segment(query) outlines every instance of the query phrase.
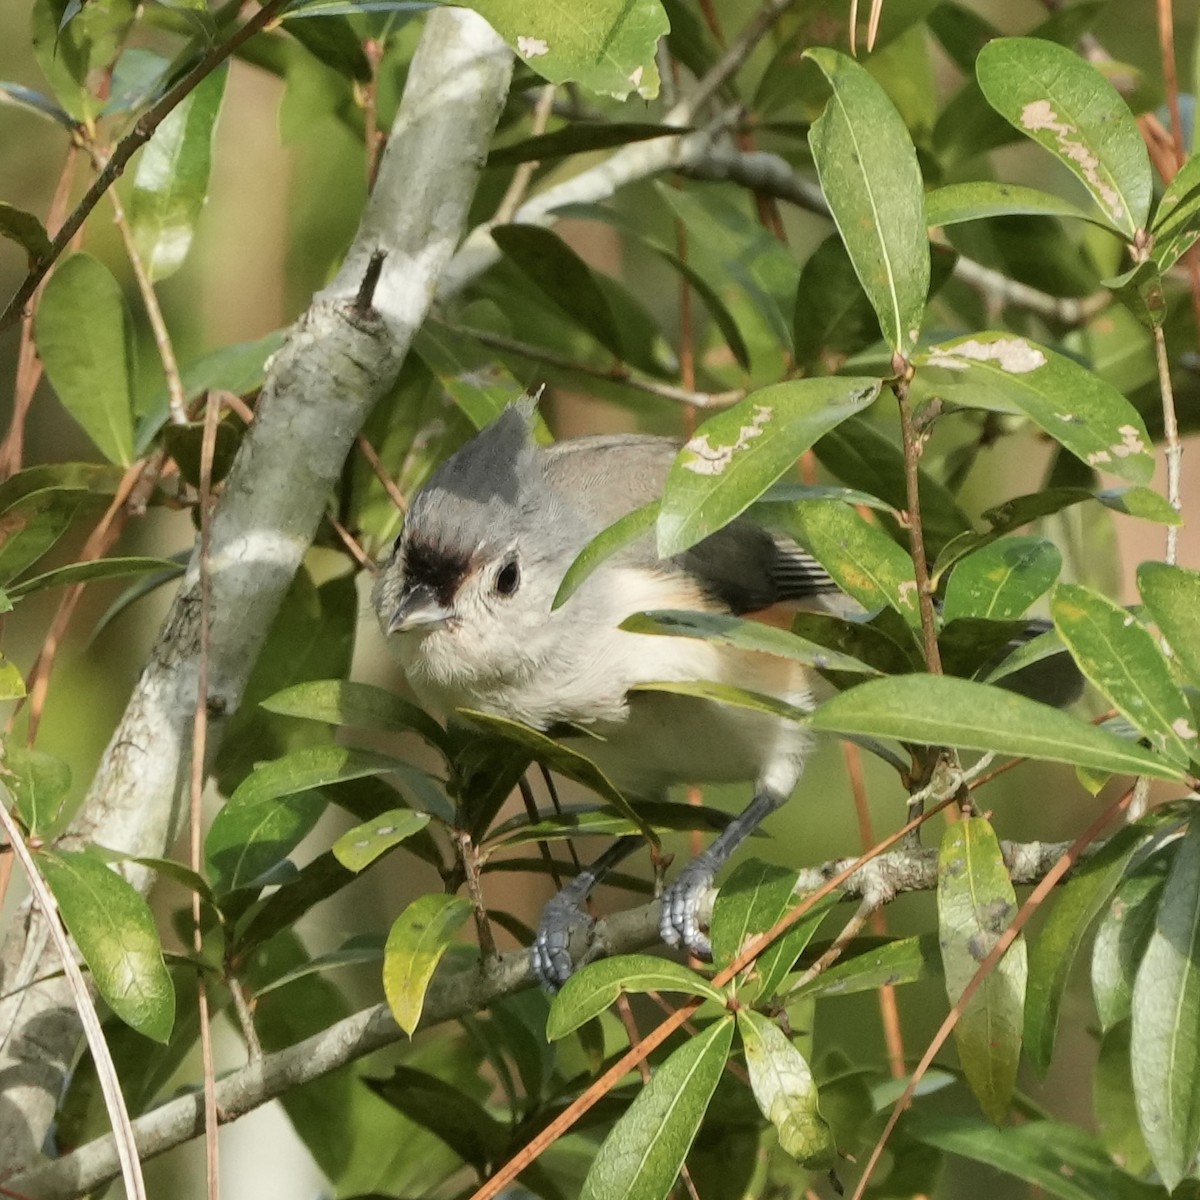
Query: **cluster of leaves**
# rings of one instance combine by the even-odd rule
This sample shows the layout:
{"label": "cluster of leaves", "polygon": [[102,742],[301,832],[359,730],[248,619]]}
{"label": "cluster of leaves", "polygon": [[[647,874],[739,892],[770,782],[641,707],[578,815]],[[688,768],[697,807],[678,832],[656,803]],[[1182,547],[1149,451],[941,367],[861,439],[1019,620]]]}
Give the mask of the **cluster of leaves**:
{"label": "cluster of leaves", "polygon": [[[785,713],[819,731],[899,742],[923,768],[941,746],[1068,763],[1094,794],[1114,776],[1142,775],[1189,787],[1200,756],[1193,699],[1200,684],[1200,574],[1165,563],[1143,563],[1135,609],[1063,574],[1060,544],[1024,529],[1081,504],[1169,526],[1181,518],[1150,484],[1160,399],[1154,338],[1194,347],[1171,270],[1200,237],[1200,156],[1192,156],[1158,197],[1135,118],[1108,82],[1067,48],[1100,6],[1066,9],[1029,38],[1005,38],[950,2],[889,17],[867,67],[813,41],[830,4],[787,18],[747,103],[759,138],[798,172],[814,170],[836,229],[802,262],[757,222],[732,186],[639,183],[613,205],[563,204],[555,214],[612,227],[632,254],[689,286],[705,307],[697,387],[745,396],[701,425],[678,458],[661,500],[600,535],[563,581],[560,603],[606,555],[651,530],[663,555],[677,554],[744,512],[797,538],[871,618],[803,615],[790,630],[686,613],[643,613],[629,625],[645,635],[703,637],[810,664],[845,689],[811,714]],[[787,1194],[870,1145],[899,1089],[875,1066],[813,1052],[810,1030],[815,1000],[940,977],[954,1008],[960,1070],[925,1077],[930,1092],[964,1080],[983,1118],[915,1106],[892,1137],[893,1168],[870,1195],[931,1193],[945,1153],[983,1161],[1060,1197],[1163,1195],[1191,1176],[1200,1146],[1200,1067],[1195,1050],[1200,834],[1182,803],[1124,829],[1071,876],[1031,945],[1019,938],[977,988],[979,965],[1010,927],[1018,901],[990,822],[975,815],[948,828],[939,852],[937,933],[861,945],[813,980],[801,976],[829,906],[808,910],[750,966],[733,971],[746,940],[792,911],[796,874],[748,861],[723,886],[712,921],[716,976],[638,955],[590,965],[554,999],[518,995],[419,1044],[368,1090],[357,1067],[284,1098],[296,1128],[341,1193],[445,1194],[464,1163],[480,1180],[541,1132],[621,1050],[623,1030],[610,1008],[620,994],[667,991],[694,998],[690,1027],[655,1050],[648,1085],[618,1087],[520,1177],[538,1196],[666,1196],[686,1159],[702,1196]],[[316,587],[306,574],[292,588],[216,766],[225,805],[208,830],[202,874],[165,860],[139,860],[202,899],[203,951],[164,957],[150,910],[100,846],[62,850],[68,777],[57,759],[7,743],[12,804],[114,1020],[107,1025],[130,1109],[148,1109],[196,1041],[195,979],[204,972],[216,1011],[232,1005],[230,982],[254,996],[254,1028],[268,1051],[331,1025],[349,1006],[324,973],[351,963],[382,963],[383,990],[401,1029],[417,1030],[436,969],[474,973],[478,957],[455,941],[472,914],[530,938],[515,916],[480,912],[456,892],[496,871],[570,871],[522,852],[575,837],[719,827],[724,815],[705,807],[629,804],[585,757],[516,724],[471,713],[449,731],[394,695],[347,681],[358,604],[349,573]],[[637,290],[590,267],[549,228],[516,222],[492,230],[502,259],[428,325],[365,434],[410,493],[440,459],[535,379],[579,387],[635,408],[648,428],[676,427],[680,366],[658,317]],[[168,388],[138,388],[137,323],[109,266],[78,252],[58,263],[36,306],[36,349],[60,401],[110,465],[31,466],[0,485],[0,582],[11,605],[48,586],[143,573],[118,609],[180,571],[166,560],[105,558],[28,575],[39,558],[116,493],[125,468],[160,449],[178,466],[185,502],[200,480],[200,426],[168,422]],[[551,133],[529,136],[529,70],[612,97],[657,95],[656,40],[698,78],[721,60],[714,33],[677,0],[542,7],[482,0],[476,6],[524,58],[476,206],[486,218],[519,165],[537,162],[536,187],[570,154],[632,149],[672,131],[571,109]],[[236,11],[36,2],[33,44],[55,99],[2,83],[0,93],[99,151],[104,131],[150,109],[238,19]],[[385,117],[412,49],[410,6],[302,4],[238,50],[248,62],[287,78],[293,135],[310,105],[364,137],[364,88]],[[150,287],[183,266],[206,194],[225,77],[217,68],[172,108],[136,161],[127,224]],[[1092,925],[1091,980],[1101,1033],[1095,1082],[1100,1135],[1052,1120],[1015,1091],[1021,1050],[1040,1072],[1050,1065],[1068,973]],[[444,891],[415,899],[383,937],[371,926],[313,957],[294,932],[296,921],[372,867],[408,853],[439,875]],[[1108,291],[1121,303],[1084,331],[1014,312],[1006,329],[983,328],[961,264],[975,258],[1054,300]],[[969,516],[962,488],[995,440],[1034,429],[1052,453],[1046,486]],[[1024,136],[1042,144],[1082,185],[1081,202],[988,178],[976,154]],[[211,389],[252,396],[282,332],[185,363],[179,389],[189,405]],[[330,510],[377,552],[394,536],[400,515],[368,463],[354,461]],[[501,805],[534,760],[596,792],[599,804],[503,819]],[[1066,652],[1114,713],[1100,728],[1025,696]],[[95,1076],[86,1064],[74,1077],[56,1131],[65,1148],[103,1131]],[[906,85],[934,38],[968,76],[937,120],[933,88]],[[436,765],[335,743],[331,729],[415,733]],[[291,859],[331,803],[351,813],[355,826],[302,867]],[[36,217],[2,205],[0,229],[43,263],[52,241]],[[780,709],[771,698],[703,682],[685,687],[724,704]],[[935,611],[923,612],[910,532],[918,508]],[[1032,607],[1048,595],[1054,631],[1012,649]],[[800,485],[784,477],[809,449],[836,483]],[[224,421],[214,476],[235,452],[241,426]],[[173,53],[125,44],[134,29],[173,39]],[[20,675],[7,663],[0,684],[19,697]],[[904,413],[903,445],[891,431],[890,403]],[[921,444],[916,506],[907,481]],[[932,633],[944,672],[927,672]],[[406,1148],[381,1166],[380,1144]]]}

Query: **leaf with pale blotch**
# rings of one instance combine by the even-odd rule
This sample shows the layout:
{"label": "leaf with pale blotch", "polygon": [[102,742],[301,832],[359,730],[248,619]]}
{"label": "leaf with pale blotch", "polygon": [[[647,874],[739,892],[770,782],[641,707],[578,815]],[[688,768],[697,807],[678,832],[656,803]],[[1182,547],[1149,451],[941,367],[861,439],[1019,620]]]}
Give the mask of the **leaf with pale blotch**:
{"label": "leaf with pale blotch", "polygon": [[1178,662],[1190,684],[1200,688],[1200,572],[1158,562],[1144,562],[1138,569],[1139,589],[1153,619],[1167,640],[1172,657]]}
{"label": "leaf with pale blotch", "polygon": [[1050,605],[1055,626],[1084,675],[1159,751],[1183,766],[1198,752],[1198,740],[1187,698],[1171,676],[1170,668],[1156,640],[1134,615],[1105,596],[1081,585],[1062,583],[1056,588]]}
{"label": "leaf with pale blotch", "polygon": [[[947,994],[952,1006],[960,1005],[962,994],[1016,915],[1016,896],[995,835],[987,819],[970,816],[952,824],[944,834],[939,852],[938,881],[939,932]],[[963,1072],[984,1113],[997,1124],[1004,1122],[1014,1090],[1022,1040],[1022,1019],[1027,973],[1026,950],[1022,937],[1016,940],[961,1009],[954,1033]]]}
{"label": "leaf with pale blotch", "polygon": [[1127,104],[1100,72],[1072,49],[1034,38],[996,38],[983,48],[976,61],[976,74],[987,101],[1020,132],[1041,144],[1080,179],[1095,201],[1107,224],[1130,240],[1146,225],[1152,196],[1152,177],[1147,149]]}
{"label": "leaf with pale blotch", "polygon": [[965,407],[1024,413],[1047,434],[1089,465],[1144,485],[1153,477],[1154,465],[1150,439],[1140,414],[1119,391],[1083,366],[1025,338],[1006,333],[985,332],[934,345],[914,358],[925,386],[945,400]]}
{"label": "leaf with pale blotch", "polygon": [[848,417],[869,407],[879,395],[879,379],[830,377],[790,381],[765,387],[703,423],[678,455],[668,474],[657,525],[658,551],[664,558],[680,553],[740,515],[789,469],[815,441]]}
{"label": "leaf with pale blotch", "polygon": [[947,676],[912,675],[865,682],[820,704],[808,718],[808,724],[816,730],[889,738],[929,745],[944,745],[1073,764],[1126,774],[1146,774],[1156,778],[1179,779],[1183,772],[1153,752],[1063,712],[997,687]]}
{"label": "leaf with pale blotch", "polygon": [[1192,1169],[1200,1148],[1200,1042],[1196,1032],[1200,1027],[1200,822],[1193,820],[1187,833],[1177,847],[1159,903],[1155,925],[1137,973],[1133,994],[1131,1055],[1134,1091],[1141,1128],[1155,1165],[1167,1188],[1172,1191]]}
{"label": "leaf with pale blotch", "polygon": [[108,269],[91,255],[78,253],[61,262],[45,286],[35,321],[35,338],[47,375],[64,406],[108,460],[127,466],[133,458],[132,396],[135,366],[132,325],[119,284]]}
{"label": "leaf with pale blotch", "polygon": [[835,1149],[832,1132],[820,1113],[818,1091],[807,1062],[799,1051],[776,1024],[758,1012],[743,1008],[737,1015],[752,1090],[761,1112],[775,1127],[781,1148],[805,1168],[811,1170],[829,1169],[835,1161]]}
{"label": "leaf with pale blotch", "polygon": [[1020,617],[1054,582],[1062,568],[1062,557],[1056,546],[1045,538],[1030,536],[999,539],[970,554],[958,562],[950,576],[943,608],[943,617],[946,622],[963,617],[976,617],[1005,622]]}
{"label": "leaf with pale blotch", "polygon": [[384,955],[383,980],[386,998],[397,1023],[411,1036],[419,1023],[428,986],[436,966],[471,913],[470,903],[462,897],[443,894],[430,894],[413,901],[393,924],[386,943]]}
{"label": "leaf with pale blotch", "polygon": [[701,997],[723,1005],[726,997],[702,976],[680,964],[647,955],[633,954],[618,956],[589,964],[571,976],[553,999],[546,1027],[546,1038],[557,1041],[608,1009],[622,995],[662,991]]}
{"label": "leaf with pale blotch", "polygon": [[349,830],[333,843],[332,852],[341,865],[354,872],[360,872],[389,850],[426,826],[430,819],[428,814],[406,809],[394,809]]}
{"label": "leaf with pale blotch", "polygon": [[809,144],[824,194],[855,269],[878,318],[885,342],[893,352],[907,355],[917,345],[931,276],[922,177],[912,140],[890,97],[862,66],[839,52],[824,47],[805,51],[828,79],[834,94],[819,119],[810,127]]}
{"label": "leaf with pale blotch", "polygon": [[52,890],[65,923],[80,951],[102,996],[119,1018],[147,1037],[164,1043],[170,1035],[175,1015],[175,992],[162,956],[161,945],[148,904],[131,885],[98,858],[85,852],[43,851],[37,855],[38,864]]}
{"label": "leaf with pale blotch", "polygon": [[679,1173],[725,1067],[732,1040],[734,1021],[726,1016],[690,1038],[664,1061],[600,1146],[585,1179],[579,1200],[607,1200],[635,1196],[640,1200],[665,1200]]}

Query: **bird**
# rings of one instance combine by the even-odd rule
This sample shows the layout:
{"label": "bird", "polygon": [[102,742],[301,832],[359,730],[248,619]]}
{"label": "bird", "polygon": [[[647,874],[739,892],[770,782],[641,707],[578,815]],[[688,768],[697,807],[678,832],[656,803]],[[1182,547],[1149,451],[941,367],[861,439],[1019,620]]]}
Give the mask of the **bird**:
{"label": "bird", "polygon": [[[447,717],[462,707],[525,723],[579,747],[629,798],[661,798],[672,785],[752,781],[754,797],[701,852],[662,893],[660,932],[665,943],[709,959],[712,947],[699,919],[703,897],[735,850],[797,787],[814,735],[795,720],[686,694],[637,689],[648,683],[715,681],[765,694],[805,711],[834,690],[817,672],[795,661],[693,638],[653,636],[620,628],[631,615],[655,609],[745,615],[786,603],[839,611],[846,598],[820,564],[798,544],[741,516],[680,554],[662,558],[647,534],[604,561],[559,608],[553,604],[565,574],[586,544],[619,519],[660,496],[681,443],[669,437],[637,434],[585,436],[542,446],[534,439],[535,400],[516,401],[439,466],[414,498],[372,596],[381,627],[418,699],[433,713]],[[563,888],[543,912],[532,949],[533,972],[550,992],[559,989],[576,968],[568,949],[575,929],[592,926],[583,904],[595,883],[631,846],[625,838]]]}

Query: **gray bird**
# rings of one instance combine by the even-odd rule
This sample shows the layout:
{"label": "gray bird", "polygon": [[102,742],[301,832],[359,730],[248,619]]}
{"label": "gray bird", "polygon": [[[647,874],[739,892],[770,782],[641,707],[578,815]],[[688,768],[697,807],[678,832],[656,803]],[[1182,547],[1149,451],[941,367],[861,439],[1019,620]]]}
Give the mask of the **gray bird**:
{"label": "gray bird", "polygon": [[[653,681],[717,681],[760,692],[807,710],[830,686],[799,663],[694,639],[636,634],[619,628],[631,614],[658,609],[747,614],[783,601],[836,606],[840,591],[820,566],[796,544],[741,518],[671,559],[660,559],[649,536],[632,543],[601,565],[559,609],[551,607],[563,576],[586,544],[621,517],[659,496],[680,444],[669,438],[636,435],[592,436],[540,448],[532,438],[533,401],[513,405],[438,468],[416,497],[374,594],[378,617],[415,692],[430,710],[446,716],[461,706],[524,722],[541,731],[574,724],[600,736],[578,735],[575,743],[629,797],[658,798],[673,784],[754,781],[753,800],[663,893],[661,933],[667,943],[709,958],[711,947],[698,919],[701,898],[737,846],[794,791],[811,745],[811,734],[794,721],[683,695],[631,689]],[[572,931],[591,922],[581,906],[599,877],[624,850],[623,846],[577,877],[546,907],[532,951],[535,974],[553,991],[574,969],[567,949]]]}

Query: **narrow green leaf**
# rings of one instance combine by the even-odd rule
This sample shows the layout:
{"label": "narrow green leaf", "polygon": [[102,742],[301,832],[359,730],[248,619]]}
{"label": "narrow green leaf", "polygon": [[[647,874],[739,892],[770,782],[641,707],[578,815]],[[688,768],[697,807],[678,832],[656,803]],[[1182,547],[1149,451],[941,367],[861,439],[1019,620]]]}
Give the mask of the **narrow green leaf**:
{"label": "narrow green leaf", "polygon": [[450,945],[457,931],[471,915],[471,905],[465,898],[443,894],[431,894],[413,901],[393,924],[388,936],[384,954],[383,981],[387,1001],[398,1024],[411,1037],[419,1023],[429,982],[438,963]]}
{"label": "narrow green leaf", "polygon": [[523,389],[517,379],[496,357],[495,351],[473,339],[470,333],[428,318],[417,333],[412,348],[435,376],[476,429],[481,429],[495,421]]}
{"label": "narrow green leaf", "polygon": [[710,931],[714,966],[721,970],[735,960],[749,938],[772,927],[787,910],[795,899],[796,871],[752,859],[738,865],[721,887],[714,908]]}
{"label": "narrow green leaf", "polygon": [[88,493],[76,488],[48,487],[20,496],[0,514],[0,584],[8,588],[13,580],[44,555],[68,529],[80,508],[88,499]]}
{"label": "narrow green leaf", "polygon": [[1098,220],[1093,213],[1057,196],[1027,186],[991,181],[952,183],[926,193],[926,217],[930,228],[993,217],[1022,216],[1043,216],[1066,217],[1091,221]]}
{"label": "narrow green leaf", "polygon": [[[4,656],[0,654],[0,700],[14,700],[23,698],[27,693],[23,676],[16,666]],[[0,592],[0,602],[6,600]]]}
{"label": "narrow green leaf", "polygon": [[73,563],[9,585],[6,592],[14,600],[36,591],[72,584],[124,578],[149,574],[161,574],[169,578],[181,576],[184,572],[184,566],[167,559],[144,557],[113,557],[84,562]]}
{"label": "narrow green leaf", "polygon": [[633,615],[622,623],[621,629],[647,635],[697,638],[719,645],[771,655],[807,664],[822,670],[834,670],[873,675],[881,674],[877,669],[848,654],[838,652],[773,626],[724,614],[663,610]]}
{"label": "narrow green leaf", "polygon": [[997,38],[982,49],[976,61],[976,76],[988,102],[1017,130],[1041,144],[1080,179],[1096,203],[1108,224],[1130,240],[1146,225],[1152,196],[1152,179],[1148,152],[1128,106],[1104,76],[1072,49],[1038,38]]}
{"label": "narrow green leaf", "polygon": [[15,242],[25,250],[31,266],[49,255],[51,249],[49,236],[40,221],[34,215],[0,201],[0,236]]}
{"label": "narrow green leaf", "polygon": [[666,136],[678,136],[688,130],[675,126],[629,122],[615,122],[604,124],[574,124],[546,133],[525,138],[512,144],[492,149],[488,154],[486,168],[514,166],[526,162],[544,163],[576,154],[593,152]]}
{"label": "narrow green leaf", "polygon": [[50,98],[35,90],[11,81],[0,81],[0,103],[9,104],[54,122],[71,132],[75,130],[75,121]]}
{"label": "narrow green leaf", "polygon": [[[810,943],[828,914],[838,904],[839,896],[835,893],[810,906],[809,911],[779,937],[758,956],[755,969],[758,977],[757,997],[769,998],[782,992],[785,981]],[[804,895],[793,896],[792,907],[807,902]]]}
{"label": "narrow green leaf", "polygon": [[1152,617],[1169,644],[1171,655],[1176,659],[1190,684],[1200,688],[1200,572],[1156,562],[1145,562],[1139,566],[1137,574],[1139,589]]}
{"label": "narrow green leaf", "polygon": [[1042,1189],[1047,1195],[1067,1200],[1089,1200],[1121,1194],[1112,1190],[1116,1169],[1105,1150],[1092,1135],[1077,1126],[1049,1121],[1034,1121],[998,1129],[986,1121],[974,1118],[913,1112],[906,1121],[905,1130],[912,1138],[952,1154],[981,1162]]}
{"label": "narrow green leaf", "polygon": [[874,991],[883,986],[897,986],[940,976],[942,971],[939,945],[936,935],[929,934],[887,942],[881,946],[845,956],[788,996],[796,999],[846,995],[866,991]]}
{"label": "narrow green leaf", "polygon": [[1062,566],[1062,557],[1056,546],[1045,538],[1029,536],[999,539],[968,555],[956,564],[947,586],[942,618],[948,622],[960,617],[976,617],[999,621],[1012,620],[1023,615],[1034,601],[1046,592],[1057,578]]}
{"label": "narrow green leaf", "polygon": [[1074,959],[1086,932],[1117,889],[1131,857],[1145,836],[1145,830],[1127,826],[1113,837],[1097,855],[1080,865],[1056,894],[1050,914],[1033,943],[1029,955],[1029,982],[1025,1013],[1025,1045],[1031,1061],[1043,1077],[1051,1062],[1061,1004]]}
{"label": "narrow green leaf", "polygon": [[628,513],[599,533],[584,546],[565,574],[552,603],[552,608],[556,609],[572,596],[589,576],[606,561],[630,543],[648,532],[657,522],[660,509],[660,501],[652,501]]}
{"label": "narrow green leaf", "polygon": [[818,1091],[806,1059],[775,1023],[759,1013],[749,1009],[742,1009],[736,1014],[752,1090],[761,1112],[775,1127],[781,1148],[808,1170],[827,1169],[833,1165],[836,1155],[832,1132],[820,1113]]}
{"label": "narrow green leaf", "polygon": [[878,318],[885,342],[894,353],[906,355],[917,345],[930,279],[930,262],[921,174],[909,132],[885,91],[860,64],[835,50],[823,48],[804,51],[826,75],[834,95],[809,132],[809,142],[822,188],[851,259]]}
{"label": "narrow green leaf", "polygon": [[1165,272],[1200,239],[1200,152],[1196,152],[1188,159],[1168,184],[1157,207],[1152,224],[1154,240],[1151,253],[1159,271]]}
{"label": "narrow green leaf", "polygon": [[21,745],[10,737],[5,739],[3,750],[4,782],[12,794],[16,813],[31,835],[42,836],[53,827],[60,813],[71,783],[71,767],[62,759]]}
{"label": "narrow green leaf", "polygon": [[732,1040],[734,1021],[726,1016],[687,1041],[662,1064],[602,1144],[585,1179],[579,1200],[612,1200],[617,1197],[637,1196],[639,1200],[665,1200],[679,1173],[725,1067]]}
{"label": "narrow green leaf", "polygon": [[1149,483],[1155,468],[1147,431],[1139,413],[1119,391],[1083,366],[1027,339],[1007,333],[989,332],[970,335],[931,347],[914,358],[927,385],[946,400],[967,407],[1024,413],[1052,438],[1089,465],[1141,484]]}
{"label": "narrow green leaf", "polygon": [[1085,676],[1159,751],[1183,765],[1197,752],[1198,740],[1190,707],[1180,687],[1173,681],[1168,664],[1153,636],[1131,613],[1108,598],[1081,585],[1063,583],[1054,590],[1051,606],[1055,627]]}
{"label": "narrow green leaf", "polygon": [[[952,1006],[958,1006],[963,992],[1010,924],[1017,911],[1016,897],[994,830],[984,817],[967,817],[951,825],[944,834],[939,853],[938,878],[939,935],[947,995]],[[1025,939],[1019,936],[962,1009],[954,1033],[963,1072],[985,1115],[997,1125],[1005,1121],[1015,1087],[1022,1040],[1022,1021],[1027,973]]]}
{"label": "narrow green leaf", "polygon": [[409,729],[420,734],[427,742],[441,749],[447,746],[444,730],[435,721],[414,705],[386,690],[370,685],[335,679],[300,683],[278,692],[261,702],[261,707],[272,713],[319,721],[339,726],[390,731]]}
{"label": "narrow green leaf", "polygon": [[840,356],[857,353],[877,342],[879,335],[878,319],[839,234],[833,232],[805,261],[797,288],[793,318],[793,345],[797,365],[809,373],[818,373],[828,355]]}
{"label": "narrow green leaf", "polygon": [[866,682],[819,705],[808,718],[811,728],[831,732],[885,737],[931,745],[945,745],[1067,763],[1127,774],[1146,774],[1155,778],[1178,779],[1182,772],[1156,754],[1058,710],[1002,689],[969,680],[935,676],[913,675]]}
{"label": "narrow green leaf", "polygon": [[133,459],[132,401],[134,369],[132,326],[119,284],[106,267],[90,255],[78,253],[59,263],[45,287],[35,320],[35,339],[47,374],[64,406],[108,460],[127,466]]}
{"label": "narrow green leaf", "polygon": [[562,1038],[609,1008],[623,994],[663,991],[702,997],[723,1006],[726,997],[702,976],[681,964],[648,955],[629,954],[590,963],[571,976],[553,999],[546,1027],[546,1037],[552,1041]]}
{"label": "narrow green leaf", "polygon": [[223,99],[228,70],[225,64],[208,74],[161,122],[139,156],[129,211],[137,247],[150,279],[157,282],[172,275],[182,264],[190,248],[195,226],[207,197],[216,122]]}
{"label": "narrow green leaf", "polygon": [[1125,515],[1171,525],[1181,524],[1181,517],[1167,502],[1163,496],[1151,488],[1139,486],[1125,486],[1095,491],[1085,488],[1064,487],[1048,488],[1038,492],[1014,498],[984,511],[983,516],[991,525],[993,534],[1003,534],[1044,516],[1051,515],[1073,505],[1089,500],[1095,500],[1114,511]]}
{"label": "narrow green leaf", "polygon": [[117,1016],[145,1036],[163,1044],[169,1037],[175,1018],[175,994],[149,907],[139,893],[102,861],[86,852],[42,851],[37,855],[38,863],[55,896],[64,921],[85,960],[98,989]]}
{"label": "narrow green leaf", "polygon": [[765,387],[705,422],[680,452],[668,475],[658,521],[658,547],[660,555],[667,558],[683,551],[740,515],[789,469],[817,439],[851,415],[868,407],[878,397],[881,385],[878,379],[829,377],[790,381]]}
{"label": "narrow green leaf", "polygon": [[879,527],[866,521],[852,507],[833,501],[817,501],[796,507],[792,528],[799,541],[810,551],[844,591],[869,610],[886,606],[894,609],[912,626],[919,626],[920,618],[912,558]]}
{"label": "narrow green leaf", "polygon": [[1097,1128],[1106,1149],[1115,1161],[1132,1174],[1144,1177],[1152,1166],[1150,1155],[1140,1129],[1133,1089],[1131,1055],[1131,1028],[1128,1020],[1124,1020],[1105,1032],[1101,1040],[1092,1082],[1093,1111]]}
{"label": "narrow green leaf", "polygon": [[1155,1166],[1170,1191],[1191,1171],[1200,1147],[1200,972],[1200,822],[1193,821],[1175,853],[1160,900],[1154,928],[1137,973],[1133,996],[1131,1053],[1135,1097],[1142,1131]]}
{"label": "narrow green leaf", "polygon": [[339,837],[333,844],[332,852],[342,866],[356,873],[362,871],[379,857],[427,825],[430,819],[428,814],[406,809],[395,809],[376,819],[357,826]]}
{"label": "narrow green leaf", "polygon": [[1108,907],[1094,936],[1091,966],[1092,993],[1101,1028],[1106,1031],[1129,1018],[1132,1012],[1133,992],[1136,974],[1153,931],[1166,871],[1144,870],[1123,879]]}
{"label": "narrow green leaf", "polygon": [[705,681],[666,680],[645,682],[635,685],[632,691],[663,692],[694,697],[800,722],[807,721],[809,714],[803,710],[775,697],[731,685]]}
{"label": "narrow green leaf", "polygon": [[574,0],[550,0],[532,7],[523,0],[473,0],[470,6],[491,24],[529,68],[552,83],[576,82],[591,91],[623,101],[632,92],[645,101],[658,96],[659,82],[655,54],[659,38],[669,33],[666,15],[656,0],[596,0],[587,7],[585,20]]}

